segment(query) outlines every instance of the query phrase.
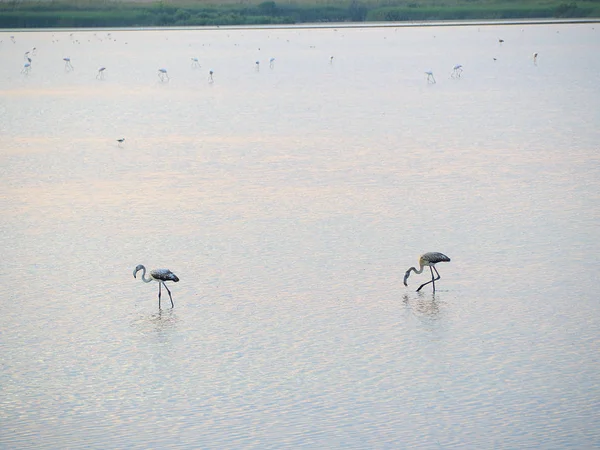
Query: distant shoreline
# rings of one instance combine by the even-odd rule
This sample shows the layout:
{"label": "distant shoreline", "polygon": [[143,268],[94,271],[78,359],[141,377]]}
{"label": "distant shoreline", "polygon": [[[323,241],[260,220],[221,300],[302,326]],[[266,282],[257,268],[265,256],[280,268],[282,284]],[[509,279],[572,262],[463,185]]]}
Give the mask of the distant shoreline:
{"label": "distant shoreline", "polygon": [[367,22],[349,23],[345,22],[335,23],[309,23],[281,25],[234,25],[212,26],[167,26],[161,27],[157,26],[137,27],[84,27],[62,28],[53,27],[43,28],[5,28],[0,30],[7,32],[72,32],[77,31],[81,32],[102,30],[111,31],[199,31],[232,30],[266,30],[289,29],[336,29],[365,28],[400,28],[423,27],[445,27],[515,25],[540,25],[563,24],[581,24],[600,23],[600,18],[586,18],[582,19],[531,19],[523,20],[513,19],[500,20],[444,21],[400,22]]}
{"label": "distant shoreline", "polygon": [[541,23],[596,22],[600,19],[600,3],[596,0],[534,0],[518,3],[511,0],[389,0],[282,0],[278,2],[270,0],[222,0],[217,4],[189,0],[129,1],[62,0],[42,1],[0,1],[0,29],[133,29],[172,28],[177,29],[266,28],[296,27],[301,28],[429,26],[484,25],[498,23],[533,24]]}

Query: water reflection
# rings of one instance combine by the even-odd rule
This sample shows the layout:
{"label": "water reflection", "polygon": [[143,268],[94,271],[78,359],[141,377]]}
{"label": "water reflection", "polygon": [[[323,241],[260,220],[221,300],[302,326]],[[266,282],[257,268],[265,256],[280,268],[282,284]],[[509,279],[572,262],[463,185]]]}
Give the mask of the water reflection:
{"label": "water reflection", "polygon": [[426,318],[435,320],[439,320],[441,317],[441,304],[437,298],[435,293],[417,293],[417,298],[412,298],[407,294],[403,294],[403,302],[407,310],[411,311],[413,315],[422,318]]}
{"label": "water reflection", "polygon": [[162,338],[166,338],[171,333],[176,330],[179,319],[173,309],[169,309],[165,310],[160,310],[156,313],[139,317],[131,322],[132,327],[141,334],[145,335],[152,334],[157,335]]}

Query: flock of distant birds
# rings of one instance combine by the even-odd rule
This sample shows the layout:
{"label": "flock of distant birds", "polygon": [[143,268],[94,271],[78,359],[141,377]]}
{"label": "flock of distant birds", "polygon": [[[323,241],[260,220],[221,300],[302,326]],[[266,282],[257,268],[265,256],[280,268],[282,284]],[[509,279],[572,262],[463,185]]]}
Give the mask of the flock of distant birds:
{"label": "flock of distant birds", "polygon": [[[33,49],[24,53],[25,62],[21,70],[22,74],[26,75],[30,73],[32,68],[32,56],[36,55],[37,48],[35,46]],[[170,79],[166,68],[158,68],[158,77],[161,82],[168,82]],[[64,57],[63,60],[65,63],[64,67],[66,72],[70,72],[74,70],[74,66],[72,65],[70,57]],[[99,67],[95,78],[100,80],[104,79],[104,74],[106,70],[105,66]],[[201,66],[197,57],[192,57],[191,59],[193,68],[200,68]],[[208,82],[213,84],[214,80],[213,76],[215,72],[211,69],[208,74]],[[272,70],[274,67],[275,58],[271,57],[268,64]],[[13,34],[9,37],[13,43],[17,43]],[[255,64],[257,71],[259,68],[260,62],[256,60]],[[112,39],[111,32],[107,34],[108,39]],[[73,35],[71,32],[71,39]]]}
{"label": "flock of distant birds", "polygon": [[[32,57],[36,55],[37,48],[33,46],[33,49],[25,52],[24,55],[25,62],[21,70],[22,74],[26,75],[30,73],[32,68]],[[166,68],[158,68],[158,75],[160,82],[168,82],[170,79]],[[70,57],[64,57],[63,60],[65,63],[64,67],[66,72],[70,72],[74,70],[74,66],[72,65]],[[105,66],[99,67],[96,75],[96,79],[104,79],[104,74],[106,70]],[[201,68],[198,57],[191,57],[192,67],[197,68]],[[214,72],[213,70],[209,70],[208,80],[209,84],[214,82],[213,76]],[[275,58],[270,58],[270,67],[273,69]],[[15,35],[11,35],[10,40],[14,43],[16,43]],[[112,39],[111,32],[107,34],[108,39]],[[260,62],[256,60],[256,67],[258,68]],[[71,32],[70,37],[74,36]]]}
{"label": "flock of distant birds", "polygon": [[[419,270],[412,266],[406,271],[403,282],[405,286],[408,286],[407,281],[411,273],[421,274],[425,267],[429,267],[431,274],[431,280],[420,285],[416,292],[419,292],[425,285],[432,284],[434,294],[435,292],[435,282],[441,278],[435,266],[439,262],[451,262],[450,258],[444,254],[439,252],[427,252],[420,256],[419,261]],[[142,270],[142,282],[149,283],[153,281],[158,282],[159,288],[158,296],[159,304],[159,309],[161,309],[161,302],[162,286],[168,291],[172,309],[174,305],[171,292],[165,283],[170,281],[175,282],[179,282],[179,278],[169,269],[154,269],[149,272],[149,278],[146,278],[147,269],[143,264],[138,264],[133,272],[134,278],[137,278],[137,273]]]}
{"label": "flock of distant birds", "polygon": [[[35,46],[31,51],[25,52],[24,57],[26,61],[21,71],[22,74],[29,74],[32,66],[32,60],[31,56],[35,56],[36,52]],[[463,64],[454,65],[450,74],[450,78],[461,78],[463,69]],[[158,68],[158,77],[161,82],[168,82],[170,79],[166,68]],[[432,70],[426,70],[425,73],[427,83],[435,84],[436,81]],[[65,71],[73,71],[74,69],[70,57],[64,57],[63,60],[65,63]],[[104,79],[104,74],[107,68],[103,66],[98,68],[96,79]],[[201,66],[198,57],[191,58],[193,68],[200,68]],[[211,68],[208,75],[208,83],[214,83],[214,72]],[[274,69],[275,58],[271,57],[269,60],[269,68]],[[537,65],[538,52],[533,53],[533,63]],[[255,61],[255,67],[258,72],[260,66],[260,61]],[[10,38],[13,43],[16,43],[15,37],[11,34]],[[330,56],[329,61],[332,65],[335,56]],[[497,39],[500,44],[504,44],[504,39]],[[112,40],[111,33],[107,33],[107,37]],[[493,58],[495,62],[497,59]]]}

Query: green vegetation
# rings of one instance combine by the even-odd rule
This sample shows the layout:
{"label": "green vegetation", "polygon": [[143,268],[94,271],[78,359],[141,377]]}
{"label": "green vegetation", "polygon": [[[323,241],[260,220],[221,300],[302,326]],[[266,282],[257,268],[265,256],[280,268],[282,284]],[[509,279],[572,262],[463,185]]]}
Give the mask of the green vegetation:
{"label": "green vegetation", "polygon": [[336,22],[362,22],[455,20],[518,19],[553,18],[600,18],[600,0],[586,0],[566,2],[562,0],[393,0],[286,0],[286,4],[273,1],[255,2],[244,0],[214,3],[188,0],[147,3],[131,1],[59,0],[31,1],[25,0],[14,0],[0,3],[0,28],[80,27],[190,26],[285,24]]}

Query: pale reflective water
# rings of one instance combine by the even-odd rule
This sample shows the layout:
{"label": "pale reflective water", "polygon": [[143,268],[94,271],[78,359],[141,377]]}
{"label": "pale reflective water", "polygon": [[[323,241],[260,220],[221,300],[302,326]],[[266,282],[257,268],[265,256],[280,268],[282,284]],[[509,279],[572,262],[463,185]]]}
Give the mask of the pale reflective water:
{"label": "pale reflective water", "polygon": [[[0,33],[0,153],[2,284],[0,327],[0,448],[589,448],[600,443],[600,307],[598,291],[600,240],[600,88],[600,29],[593,24],[362,29],[162,31],[66,31]],[[176,308],[158,311],[157,286],[133,279],[132,270],[138,264],[172,269],[182,281],[171,285]],[[403,273],[426,251],[441,251],[453,259],[439,266],[438,292],[414,290],[428,275],[412,275],[407,289],[402,284]],[[35,48],[30,74],[21,74],[25,51]],[[451,68],[460,62],[464,67],[462,79],[450,79]],[[428,85],[424,71],[432,69],[438,83]],[[158,81],[160,67],[168,69],[170,82]],[[74,70],[65,72],[63,57],[70,57]],[[98,67],[106,66],[104,80],[96,79]]]}

